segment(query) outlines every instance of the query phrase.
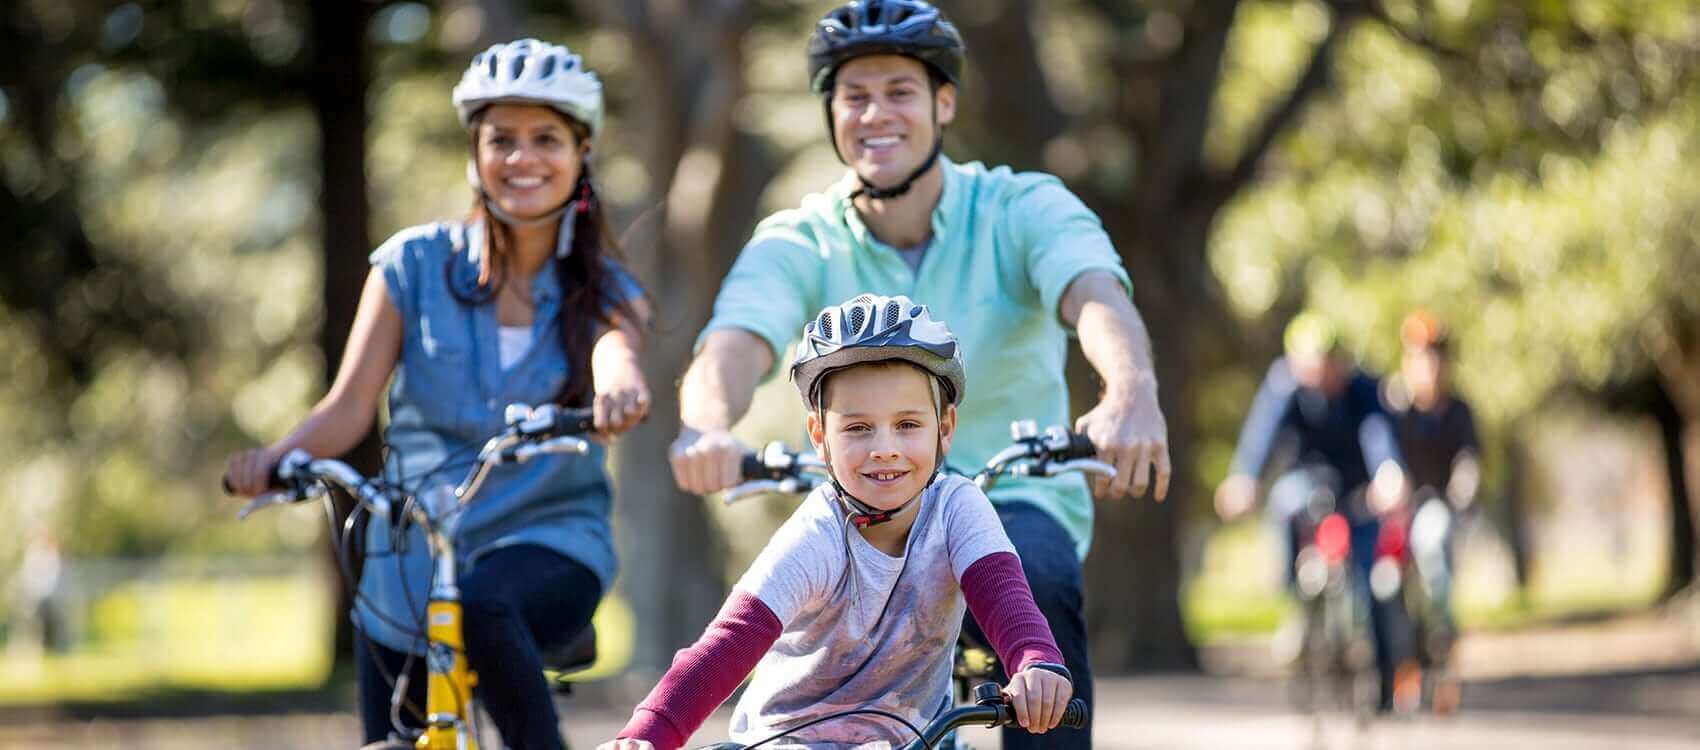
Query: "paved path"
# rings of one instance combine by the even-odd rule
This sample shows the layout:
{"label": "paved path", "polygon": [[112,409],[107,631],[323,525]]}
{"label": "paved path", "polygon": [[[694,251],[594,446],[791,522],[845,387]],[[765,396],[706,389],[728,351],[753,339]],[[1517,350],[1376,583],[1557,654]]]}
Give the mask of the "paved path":
{"label": "paved path", "polygon": [[[1100,680],[1095,745],[1104,750],[1156,748],[1230,748],[1390,750],[1408,748],[1572,750],[1700,750],[1700,628],[1681,618],[1650,616],[1508,634],[1473,636],[1459,646],[1465,677],[1464,710],[1454,716],[1357,721],[1345,715],[1303,716],[1290,709],[1282,680],[1256,667],[1257,647],[1210,655],[1218,668],[1240,664],[1239,676],[1120,677]],[[78,718],[45,710],[0,713],[0,749],[49,747],[197,750],[229,747],[256,750],[354,747],[358,733],[352,716],[317,706],[298,714],[161,718]],[[622,726],[632,699],[607,704],[586,696],[567,702],[567,736],[575,748],[588,750]],[[692,741],[704,744],[722,739],[727,716],[723,710]],[[967,737],[976,748],[996,748],[990,733],[976,730]]]}

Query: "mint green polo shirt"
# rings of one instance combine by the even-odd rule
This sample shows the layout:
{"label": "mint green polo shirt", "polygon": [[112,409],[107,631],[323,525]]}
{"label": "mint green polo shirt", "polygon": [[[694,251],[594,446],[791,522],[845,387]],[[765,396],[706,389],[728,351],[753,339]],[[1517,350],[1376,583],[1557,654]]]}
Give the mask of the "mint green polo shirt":
{"label": "mint green polo shirt", "polygon": [[[941,157],[945,177],[942,195],[932,217],[933,238],[917,272],[910,269],[895,249],[873,238],[849,199],[857,183],[852,173],[823,192],[806,195],[798,208],[780,211],[760,223],[724,281],[703,335],[720,328],[744,328],[766,341],[775,353],[775,374],[789,370],[783,356],[818,310],[864,293],[907,296],[925,305],[954,332],[962,345],[968,382],[949,459],[950,465],[971,474],[1010,442],[1009,424],[1017,419],[1072,426],[1064,368],[1070,330],[1059,320],[1059,303],[1069,284],[1084,271],[1103,270],[1114,274],[1131,293],[1131,283],[1099,219],[1054,176],[951,162]],[[1084,478],[1077,474],[1053,478],[1003,478],[990,494],[994,502],[1031,501],[1053,516],[1072,536],[1083,559],[1092,537],[1093,503]]]}

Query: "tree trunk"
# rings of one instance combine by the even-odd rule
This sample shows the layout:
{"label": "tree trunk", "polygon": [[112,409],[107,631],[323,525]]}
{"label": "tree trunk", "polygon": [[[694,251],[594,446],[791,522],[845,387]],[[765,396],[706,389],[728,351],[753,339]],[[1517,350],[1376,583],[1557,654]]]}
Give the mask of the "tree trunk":
{"label": "tree trunk", "polygon": [[714,293],[754,223],[755,203],[775,169],[749,138],[733,126],[734,107],[744,93],[742,43],[752,17],[743,3],[720,0],[682,7],[638,2],[586,8],[631,36],[635,53],[650,57],[638,63],[640,97],[633,98],[628,141],[638,143],[639,157],[650,171],[653,193],[642,200],[643,225],[631,234],[633,268],[646,282],[658,313],[646,350],[645,371],[655,400],[647,423],[621,440],[615,455],[617,544],[622,553],[621,592],[632,607],[637,624],[631,676],[642,684],[667,668],[673,651],[695,640],[727,594],[720,546],[702,498],[679,492],[667,462],[668,448],[680,429],[677,383],[692,357],[694,339],[707,320]]}
{"label": "tree trunk", "polygon": [[1503,518],[1507,543],[1511,553],[1516,583],[1520,594],[1529,586],[1533,552],[1528,535],[1527,511],[1532,502],[1531,494],[1536,483],[1530,475],[1532,461],[1523,434],[1526,425],[1520,423],[1511,425],[1504,431],[1508,441],[1505,447],[1506,473],[1506,490],[1504,499]]}
{"label": "tree trunk", "polygon": [[1661,384],[1656,390],[1656,400],[1653,406],[1653,415],[1658,423],[1666,466],[1671,504],[1670,539],[1668,554],[1668,579],[1662,595],[1666,598],[1679,592],[1693,583],[1695,577],[1696,553],[1695,521],[1689,488],[1684,437],[1686,423],[1676,403]]}
{"label": "tree trunk", "polygon": [[[321,139],[321,177],[320,200],[323,270],[323,324],[318,338],[325,358],[327,384],[333,381],[343,355],[368,270],[366,258],[371,248],[368,232],[370,214],[365,173],[366,157],[366,98],[369,81],[366,39],[373,6],[369,3],[340,0],[316,0],[311,4],[314,53],[309,89]],[[350,589],[338,584],[336,651],[339,664],[352,657],[353,639],[348,612],[352,603]],[[375,435],[369,434],[344,459],[361,472],[371,474],[379,469],[379,449]],[[339,495],[336,505],[339,525],[352,507],[351,499]],[[334,566],[337,552],[332,545],[327,552]],[[359,560],[353,560],[353,570],[358,574]]]}

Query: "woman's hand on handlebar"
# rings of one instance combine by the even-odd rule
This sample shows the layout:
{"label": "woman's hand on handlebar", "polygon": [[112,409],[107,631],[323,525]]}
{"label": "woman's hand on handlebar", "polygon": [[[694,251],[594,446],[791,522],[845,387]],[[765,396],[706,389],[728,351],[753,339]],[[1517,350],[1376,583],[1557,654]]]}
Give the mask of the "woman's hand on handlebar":
{"label": "woman's hand on handlebar", "polygon": [[647,416],[651,402],[651,394],[641,373],[637,371],[634,363],[629,373],[623,373],[605,387],[598,387],[592,402],[592,409],[595,428],[598,433],[610,436],[617,435],[635,427]]}
{"label": "woman's hand on handlebar", "polygon": [[1012,676],[1003,690],[1016,714],[1018,724],[1032,733],[1041,734],[1057,726],[1061,721],[1072,695],[1072,685],[1070,680],[1055,672],[1031,667]]}
{"label": "woman's hand on handlebar", "polygon": [[603,743],[597,747],[597,750],[654,750],[654,746],[649,741],[634,739],[626,739],[622,738]]}
{"label": "woman's hand on handlebar", "polygon": [[232,456],[228,462],[224,477],[229,492],[234,495],[251,498],[267,492],[271,487],[271,475],[281,459],[282,453],[269,446],[244,451]]}

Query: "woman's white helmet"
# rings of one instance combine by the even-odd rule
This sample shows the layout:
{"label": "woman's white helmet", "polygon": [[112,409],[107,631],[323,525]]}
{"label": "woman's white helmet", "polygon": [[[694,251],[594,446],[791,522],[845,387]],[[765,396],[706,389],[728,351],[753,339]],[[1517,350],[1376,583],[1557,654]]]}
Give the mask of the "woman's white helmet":
{"label": "woman's white helmet", "polygon": [[942,386],[944,403],[959,404],[965,394],[966,376],[960,346],[946,325],[931,318],[926,306],[900,295],[891,297],[862,294],[842,304],[825,308],[812,320],[806,324],[790,374],[806,405],[811,409],[818,408],[822,379],[831,371],[857,364],[875,361],[898,360],[913,363],[934,376]]}
{"label": "woman's white helmet", "polygon": [[562,46],[527,38],[493,46],[476,56],[453,91],[452,99],[462,125],[467,126],[475,112],[490,104],[500,102],[519,102],[550,106],[588,127],[592,136],[599,132],[603,118],[602,85],[595,74],[585,68],[580,57]]}

